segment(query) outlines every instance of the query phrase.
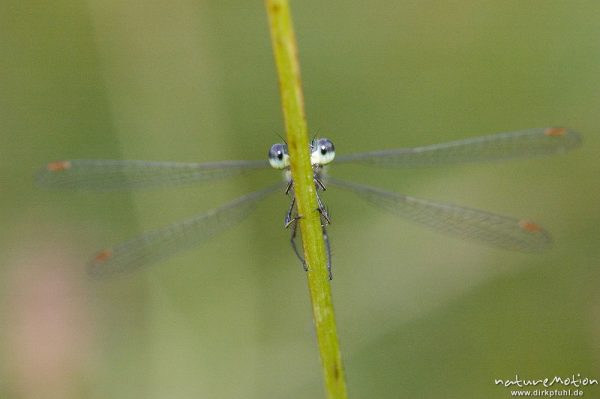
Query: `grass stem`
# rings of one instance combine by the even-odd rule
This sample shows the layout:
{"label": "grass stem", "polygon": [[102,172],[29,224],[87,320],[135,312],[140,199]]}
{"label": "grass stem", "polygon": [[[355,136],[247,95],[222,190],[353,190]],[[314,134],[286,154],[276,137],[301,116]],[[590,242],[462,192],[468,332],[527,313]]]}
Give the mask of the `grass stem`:
{"label": "grass stem", "polygon": [[307,276],[312,305],[313,315],[328,399],[347,399],[347,393],[331,294],[331,286],[328,279],[326,254],[319,213],[317,209],[316,191],[310,159],[309,144],[300,75],[297,46],[293,29],[289,4],[288,0],[266,0],[272,42],[277,70],[286,130],[287,143],[290,156],[291,169],[298,212],[302,217],[299,222],[305,259],[308,269]]}

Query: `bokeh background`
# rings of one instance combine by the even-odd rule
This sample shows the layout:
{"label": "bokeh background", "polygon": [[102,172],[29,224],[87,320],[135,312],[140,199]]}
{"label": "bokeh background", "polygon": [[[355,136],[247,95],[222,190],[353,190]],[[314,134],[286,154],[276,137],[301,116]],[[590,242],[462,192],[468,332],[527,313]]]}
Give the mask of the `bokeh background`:
{"label": "bokeh background", "polygon": [[[288,201],[280,194],[267,199],[248,220],[201,246],[152,267],[112,279],[95,282],[85,274],[85,262],[97,250],[145,231],[211,208],[279,178],[274,171],[200,186],[131,193],[52,192],[34,187],[34,172],[48,161],[73,158],[98,158],[199,161],[262,159],[283,128],[277,83],[263,2],[255,1],[0,1],[0,11],[0,397],[13,398],[272,398],[315,398],[324,397],[305,277],[288,244],[288,233],[281,228]],[[330,229],[334,255],[333,291],[350,395],[356,398],[507,398],[510,390],[493,385],[496,378],[536,378],[577,375],[600,379],[600,190],[598,186],[600,139],[600,3],[596,1],[306,1],[293,3],[310,131],[334,140],[339,153],[421,145],[531,127],[568,126],[584,133],[584,146],[563,156],[435,169],[380,171],[341,165],[330,173],[395,191],[537,220],[555,236],[554,249],[538,256],[492,249],[432,232],[383,213],[334,189],[325,195],[334,221]],[[589,398],[599,394],[598,386],[583,390]]]}

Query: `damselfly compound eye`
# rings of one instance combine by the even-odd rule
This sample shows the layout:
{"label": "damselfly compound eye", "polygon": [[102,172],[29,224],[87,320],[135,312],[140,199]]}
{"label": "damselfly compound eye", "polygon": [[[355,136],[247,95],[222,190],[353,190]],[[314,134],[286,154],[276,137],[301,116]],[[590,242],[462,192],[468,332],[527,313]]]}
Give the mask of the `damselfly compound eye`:
{"label": "damselfly compound eye", "polygon": [[312,165],[325,165],[333,161],[335,154],[335,150],[333,142],[331,140],[324,138],[320,139],[316,139],[311,142],[311,161]]}
{"label": "damselfly compound eye", "polygon": [[275,169],[284,169],[289,167],[289,156],[286,144],[277,143],[272,146],[269,151],[268,155],[268,159],[271,166]]}

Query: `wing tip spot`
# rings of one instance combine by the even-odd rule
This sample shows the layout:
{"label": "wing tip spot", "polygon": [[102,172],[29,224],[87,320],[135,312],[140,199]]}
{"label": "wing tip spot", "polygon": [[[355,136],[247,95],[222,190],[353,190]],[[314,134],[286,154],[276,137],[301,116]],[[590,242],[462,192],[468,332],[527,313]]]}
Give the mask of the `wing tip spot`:
{"label": "wing tip spot", "polygon": [[522,230],[529,233],[538,233],[543,231],[542,227],[536,223],[530,220],[521,220],[520,222],[519,220],[519,225]]}
{"label": "wing tip spot", "polygon": [[113,251],[109,249],[104,249],[96,254],[94,258],[94,263],[103,263],[109,260],[113,255]]}
{"label": "wing tip spot", "polygon": [[551,137],[559,137],[564,136],[567,132],[567,128],[562,128],[552,127],[544,130],[544,135]]}
{"label": "wing tip spot", "polygon": [[57,161],[55,162],[49,163],[46,168],[48,171],[53,172],[59,172],[64,171],[70,169],[72,165],[70,161]]}

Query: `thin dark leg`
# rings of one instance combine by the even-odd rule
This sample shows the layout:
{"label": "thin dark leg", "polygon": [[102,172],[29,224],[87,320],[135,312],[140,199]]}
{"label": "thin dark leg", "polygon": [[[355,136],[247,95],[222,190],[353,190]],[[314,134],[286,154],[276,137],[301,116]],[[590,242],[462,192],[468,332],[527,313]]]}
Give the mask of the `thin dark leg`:
{"label": "thin dark leg", "polygon": [[292,197],[289,209],[285,217],[285,228],[291,228],[291,235],[290,242],[292,247],[295,254],[302,264],[304,270],[308,272],[308,267],[297,246],[296,240],[297,234],[298,220],[302,217],[299,215],[294,215],[296,208],[296,200],[291,189],[291,182],[286,191],[287,195],[291,192]]}
{"label": "thin dark leg", "polygon": [[294,252],[302,264],[304,271],[308,271],[308,267],[304,259],[298,249],[295,241],[297,234],[297,225],[298,227],[297,219],[294,219],[291,223],[291,237],[290,242],[292,246]]}
{"label": "thin dark leg", "polygon": [[318,205],[318,210],[321,216],[322,233],[326,248],[327,262],[327,267],[329,280],[333,279],[332,271],[331,248],[326,226],[331,223],[331,220],[327,208],[321,199],[318,193],[319,189],[325,192],[326,188],[320,179],[315,178],[315,182],[317,190],[316,194]]}
{"label": "thin dark leg", "polygon": [[318,206],[317,210],[318,210],[322,217],[322,224],[325,225],[330,224],[331,222],[327,208],[322,201],[317,191],[317,196],[316,194]]}
{"label": "thin dark leg", "polygon": [[314,178],[315,185],[323,191],[326,191],[326,188],[322,181],[318,178]]}
{"label": "thin dark leg", "polygon": [[290,192],[293,187],[293,180],[290,180],[286,188],[285,193],[287,195],[289,195]]}
{"label": "thin dark leg", "polygon": [[324,240],[326,246],[327,262],[327,267],[329,278],[330,282],[333,278],[332,273],[332,269],[331,252],[331,248],[329,239],[326,227],[324,224],[322,227],[322,232]]}
{"label": "thin dark leg", "polygon": [[292,216],[295,210],[296,201],[295,197],[292,197],[291,203],[285,218],[284,223],[285,228],[289,228],[290,225],[294,222],[301,218],[302,217],[298,215]]}

